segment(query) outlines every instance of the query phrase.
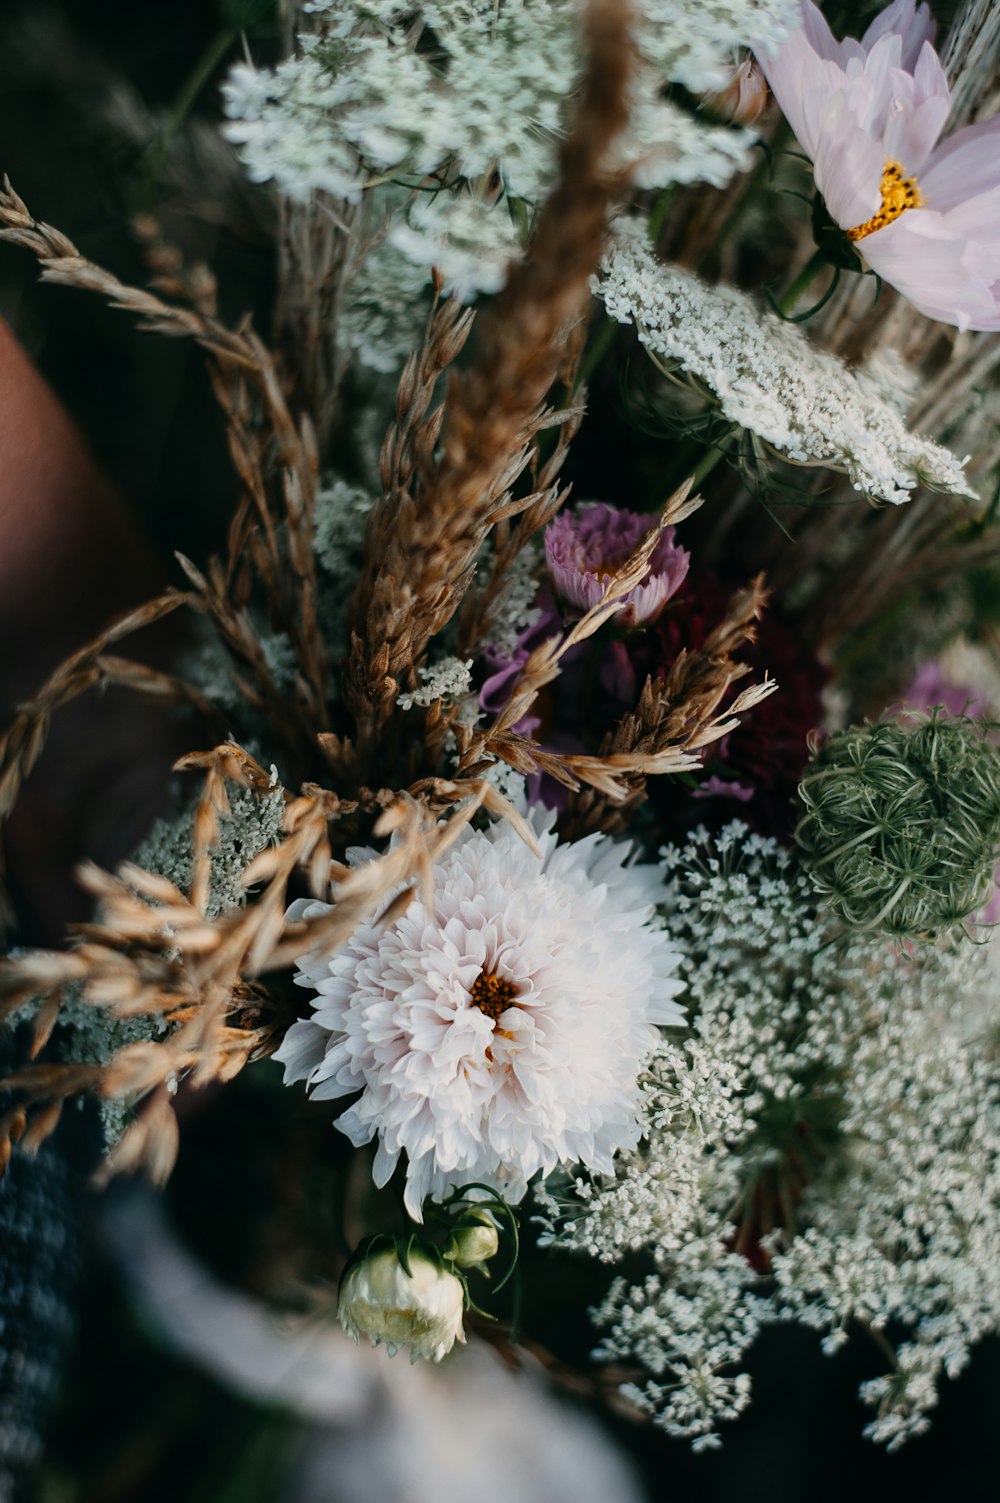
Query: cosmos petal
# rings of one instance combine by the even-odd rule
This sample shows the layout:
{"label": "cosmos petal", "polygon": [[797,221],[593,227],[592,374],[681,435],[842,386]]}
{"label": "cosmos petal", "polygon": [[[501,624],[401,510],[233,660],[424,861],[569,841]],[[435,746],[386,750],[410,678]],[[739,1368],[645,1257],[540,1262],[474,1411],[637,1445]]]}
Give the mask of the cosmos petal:
{"label": "cosmos petal", "polygon": [[861,247],[871,267],[929,317],[957,324],[959,328],[991,329],[1000,326],[995,298],[984,276],[989,270],[974,253],[970,254],[970,243],[963,237],[950,233],[941,214],[914,209],[864,240]]}
{"label": "cosmos petal", "polygon": [[937,148],[921,177],[921,187],[929,206],[943,212],[955,207],[966,199],[973,198],[1000,186],[1000,114],[988,121],[968,126],[956,132]]}
{"label": "cosmos petal", "polygon": [[936,35],[937,27],[927,3],[915,4],[915,0],[894,0],[872,22],[862,38],[861,47],[869,51],[882,36],[891,33],[900,35],[902,47],[902,66],[911,70],[925,44],[933,44]]}

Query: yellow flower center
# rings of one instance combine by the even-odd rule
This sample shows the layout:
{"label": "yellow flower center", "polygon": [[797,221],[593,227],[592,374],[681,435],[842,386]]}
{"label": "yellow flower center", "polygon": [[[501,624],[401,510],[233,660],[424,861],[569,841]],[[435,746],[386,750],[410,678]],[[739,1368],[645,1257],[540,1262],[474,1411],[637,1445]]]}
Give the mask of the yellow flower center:
{"label": "yellow flower center", "polygon": [[487,974],[484,970],[475,981],[470,991],[470,1003],[496,1022],[504,1011],[513,1003],[518,994],[514,983],[495,974]]}
{"label": "yellow flower center", "polygon": [[848,238],[854,243],[890,224],[907,210],[923,206],[924,202],[916,178],[905,176],[903,167],[897,160],[886,161],[881,181],[881,206],[874,216],[862,224],[846,231]]}

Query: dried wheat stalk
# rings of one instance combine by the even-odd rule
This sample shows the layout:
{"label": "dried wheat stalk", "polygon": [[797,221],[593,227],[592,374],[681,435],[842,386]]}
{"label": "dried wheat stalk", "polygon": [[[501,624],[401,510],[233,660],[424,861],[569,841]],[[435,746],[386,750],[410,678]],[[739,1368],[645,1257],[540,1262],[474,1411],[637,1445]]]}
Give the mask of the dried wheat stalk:
{"label": "dried wheat stalk", "polygon": [[605,739],[601,758],[622,768],[617,794],[595,784],[571,797],[560,823],[560,834],[567,838],[576,838],[597,829],[616,832],[625,828],[632,810],[646,797],[647,776],[665,769],[655,765],[656,759],[683,758],[687,767],[699,767],[701,750],[738,727],[739,717],[773,692],[777,686],[769,677],[739,693],[729,704],[725,703],[732,685],[751,670],[734,657],[740,647],[755,639],[754,623],[768,599],[761,576],[731,598],[725,617],[697,651],[682,651],[662,679],[646,678],[637,706]]}
{"label": "dried wheat stalk", "polygon": [[[434,864],[480,808],[510,816],[533,845],[533,837],[521,818],[486,781],[435,782],[432,799],[387,792],[367,796],[367,803],[380,811],[372,833],[392,840],[384,853],[353,869],[333,858],[329,827],[358,807],[315,785],[307,785],[286,804],[282,840],[251,862],[243,877],[246,888],[261,886],[252,905],[207,917],[211,846],[218,837],[218,820],[228,806],[227,781],[264,793],[274,791],[271,779],[250,755],[232,741],[182,759],[178,768],[200,770],[206,775],[194,822],[195,860],[189,894],[163,878],[126,862],[114,876],[88,864],[80,872],[82,884],[98,904],[98,920],[76,928],[75,946],[67,952],[32,951],[0,965],[0,1020],[34,1003],[35,1055],[43,1048],[70,988],[84,1002],[119,1018],[156,1017],[167,1026],[164,1038],[125,1045],[105,1064],[31,1064],[0,1083],[22,1100],[0,1117],[0,1170],[16,1140],[37,1146],[56,1126],[63,1101],[83,1090],[137,1105],[135,1119],[109,1159],[106,1173],[144,1169],[158,1180],[170,1173],[178,1140],[171,1097],[182,1078],[197,1086],[230,1079],[249,1062],[273,1052],[291,1019],[255,978],[287,967],[312,948],[335,949],[361,924],[377,916],[388,922],[404,910],[418,887],[429,901]],[[289,883],[301,871],[315,895],[335,901],[330,911],[304,922],[287,920]],[[436,817],[450,807],[451,818]]]}
{"label": "dried wheat stalk", "polygon": [[191,603],[191,596],[173,591],[116,617],[97,637],[62,663],[32,699],[24,703],[0,740],[0,822],[9,815],[23,783],[40,756],[46,742],[53,713],[94,686],[121,685],[158,698],[193,704],[210,724],[219,719],[218,712],[195,687],[169,675],[108,654],[109,646],[160,620],[178,608]]}
{"label": "dried wheat stalk", "polygon": [[[338,343],[340,317],[360,215],[360,207],[317,190],[303,203],[282,195],[278,196],[277,291],[272,340],[290,406],[312,414],[320,455],[327,456],[339,415],[339,400],[346,362]],[[287,57],[299,51],[298,37],[321,29],[322,19],[308,10],[302,0],[288,0],[282,6],[282,50]]]}
{"label": "dried wheat stalk", "polygon": [[[0,197],[0,239],[30,250],[41,263],[43,280],[93,291],[137,318],[142,329],[193,339],[209,352],[214,389],[226,416],[229,447],[246,493],[230,535],[231,551],[230,569],[197,576],[203,608],[211,614],[231,647],[240,635],[226,630],[235,610],[228,592],[249,534],[251,517],[257,524],[261,541],[253,556],[263,574],[271,608],[294,645],[300,672],[296,693],[314,733],[325,726],[326,654],[316,618],[316,565],[312,541],[318,463],[311,425],[305,417],[297,427],[290,414],[272,358],[251,329],[229,330],[209,310],[213,294],[203,277],[191,307],[178,306],[144,290],[129,287],[82,255],[67,237],[33,217],[5,178]],[[160,272],[160,282],[177,287],[181,282],[175,261],[168,276]],[[276,518],[285,524],[287,558],[279,545]],[[280,479],[280,495],[273,499],[271,477],[276,469]],[[267,681],[261,685],[261,699],[268,700]],[[181,285],[187,298],[192,297],[192,285]],[[153,237],[148,225],[142,232],[148,243]]]}
{"label": "dried wheat stalk", "polygon": [[601,600],[560,637],[554,637],[536,647],[523,667],[505,704],[491,725],[475,734],[467,729],[460,739],[459,783],[465,777],[479,778],[498,758],[526,776],[542,771],[577,793],[584,784],[606,802],[631,805],[641,797],[648,776],[688,770],[700,765],[699,750],[740,723],[733,716],[750,708],[775,687],[769,680],[744,694],[725,712],[719,707],[731,683],[747,669],[731,660],[734,647],[752,636],[751,622],[765,599],[759,582],[735,598],[725,621],[709,638],[701,654],[681,654],[665,681],[648,682],[636,713],[624,720],[598,756],[550,752],[516,730],[543,689],[558,676],[565,653],[592,635],[622,607],[625,596],[647,576],[651,557],[663,528],[683,521],[701,505],[701,497],[691,498],[689,481],[669,499],[660,518],[609,580]]}
{"label": "dried wheat stalk", "polygon": [[512,500],[512,488],[531,460],[540,426],[555,419],[544,401],[565,361],[567,347],[589,304],[589,280],[602,252],[608,209],[617,186],[603,169],[609,147],[627,121],[626,93],[632,65],[628,10],[622,0],[592,0],[585,19],[588,66],[573,128],[560,153],[560,183],[542,208],[530,249],[480,324],[475,361],[461,381],[452,376],[439,455],[434,451],[443,416],[441,410],[409,422],[410,403],[424,398],[412,365],[401,382],[398,429],[416,429],[408,444],[391,435],[383,457],[384,498],[372,514],[365,563],[351,606],[352,647],[344,694],[357,722],[361,744],[369,744],[390,715],[399,688],[410,677],[430,638],[450,620],[468,587],[476,553],[493,527],[539,499]]}

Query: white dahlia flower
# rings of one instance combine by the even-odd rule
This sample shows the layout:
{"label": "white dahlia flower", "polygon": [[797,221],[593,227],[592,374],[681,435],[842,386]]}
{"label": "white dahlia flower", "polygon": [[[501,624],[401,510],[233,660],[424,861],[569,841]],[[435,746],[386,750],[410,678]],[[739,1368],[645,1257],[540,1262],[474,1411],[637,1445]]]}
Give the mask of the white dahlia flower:
{"label": "white dahlia flower", "polygon": [[[407,1155],[406,1207],[417,1221],[424,1198],[475,1181],[492,1186],[510,1202],[521,1199],[532,1176],[577,1161],[598,1172],[610,1172],[615,1153],[638,1142],[639,1071],[657,1036],[654,1025],[678,1026],[685,1018],[673,998],[683,985],[674,975],[679,957],[654,912],[662,890],[658,867],[630,864],[631,848],[600,834],[560,845],[551,830],[552,814],[533,813],[541,860],[504,821],[484,831],[466,830],[435,866],[433,906],[417,900],[393,924],[363,926],[336,954],[304,956],[295,981],[315,991],[313,1019],[293,1024],[275,1057],[285,1065],[285,1084],[305,1080],[314,1100],[358,1096],[336,1123],[357,1147],[378,1138],[373,1171],[376,1184],[386,1184],[403,1152]],[[290,908],[292,918],[321,914],[329,905],[305,899]]]}

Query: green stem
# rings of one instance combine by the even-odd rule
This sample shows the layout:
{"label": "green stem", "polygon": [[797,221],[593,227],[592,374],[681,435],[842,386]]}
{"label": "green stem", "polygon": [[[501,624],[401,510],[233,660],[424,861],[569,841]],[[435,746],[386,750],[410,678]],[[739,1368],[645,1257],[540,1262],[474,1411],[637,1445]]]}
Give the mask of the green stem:
{"label": "green stem", "polygon": [[580,362],[577,372],[574,390],[578,389],[587,383],[613,344],[618,326],[616,321],[605,316],[589,344]]}
{"label": "green stem", "polygon": [[760,159],[750,174],[730,214],[695,268],[697,274],[701,275],[706,265],[716,257],[723,242],[728,239],[741,220],[756,197],[757,191],[764,179],[770,175],[773,170],[773,157],[778,141],[785,135],[783,130],[768,153],[762,151]]}
{"label": "green stem", "polygon": [[715,445],[706,452],[692,473],[692,489],[697,490],[701,484],[715,469],[723,459],[731,447],[736,433],[735,426]]}
{"label": "green stem", "polygon": [[793,309],[801,296],[815,279],[821,270],[829,264],[822,251],[817,249],[787,290],[779,300],[778,305],[782,313],[788,313]]}
{"label": "green stem", "polygon": [[238,32],[229,26],[217,33],[189,73],[175,99],[162,128],[151,147],[149,171],[147,182],[150,201],[154,198],[167,151],[184,124],[196,100],[237,38]]}
{"label": "green stem", "polygon": [[669,187],[661,193],[654,206],[649,217],[648,232],[650,244],[655,247],[666,216],[673,193],[673,188]]}

